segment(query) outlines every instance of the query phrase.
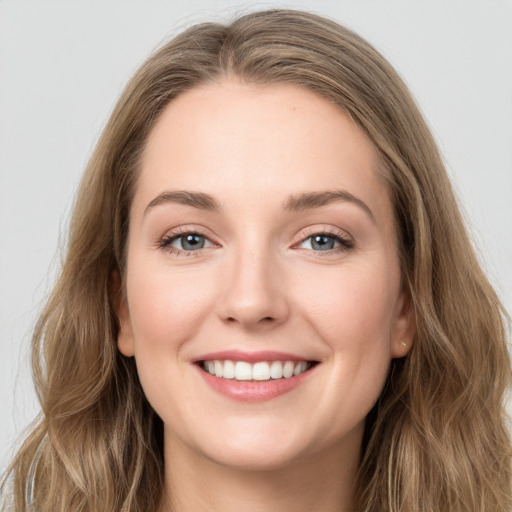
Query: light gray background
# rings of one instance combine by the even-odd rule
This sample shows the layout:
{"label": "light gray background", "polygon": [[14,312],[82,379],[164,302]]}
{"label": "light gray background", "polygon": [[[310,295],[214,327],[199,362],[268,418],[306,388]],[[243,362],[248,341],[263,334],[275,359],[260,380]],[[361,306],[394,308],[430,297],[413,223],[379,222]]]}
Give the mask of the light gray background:
{"label": "light gray background", "polygon": [[512,6],[511,0],[315,0],[247,3],[228,1],[85,0],[79,1],[0,0],[0,405],[0,472],[16,446],[16,440],[38,409],[31,382],[28,363],[29,338],[38,312],[58,268],[69,213],[78,179],[106,119],[125,82],[154,46],[194,22],[215,19],[225,20],[258,7],[289,6],[308,9],[334,18],[359,32],[387,56],[409,83],[438,140],[462,202],[479,253],[509,312],[512,308]]}

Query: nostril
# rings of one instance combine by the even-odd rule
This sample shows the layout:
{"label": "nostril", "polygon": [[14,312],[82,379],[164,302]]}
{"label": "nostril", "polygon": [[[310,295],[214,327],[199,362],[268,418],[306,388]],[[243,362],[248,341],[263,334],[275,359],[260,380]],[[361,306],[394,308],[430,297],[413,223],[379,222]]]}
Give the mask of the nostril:
{"label": "nostril", "polygon": [[[258,323],[267,323],[274,322],[275,320],[275,318],[270,316],[266,316],[266,317],[261,318]],[[231,317],[227,317],[226,320],[229,323],[238,323],[238,321],[235,317],[229,316]]]}

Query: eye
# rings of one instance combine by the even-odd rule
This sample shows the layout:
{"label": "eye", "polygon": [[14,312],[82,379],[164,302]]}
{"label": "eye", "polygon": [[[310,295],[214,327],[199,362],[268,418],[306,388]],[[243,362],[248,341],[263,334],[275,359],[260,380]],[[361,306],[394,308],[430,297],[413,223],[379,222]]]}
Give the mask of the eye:
{"label": "eye", "polygon": [[309,237],[301,243],[301,247],[320,251],[324,251],[333,249],[336,245],[337,241],[334,237],[330,236],[322,235],[315,235]]}
{"label": "eye", "polygon": [[302,249],[307,249],[320,252],[335,251],[345,251],[353,248],[354,244],[349,240],[340,235],[327,233],[317,233],[309,236],[301,241],[298,247]]}
{"label": "eye", "polygon": [[192,232],[182,233],[178,235],[171,235],[164,238],[160,243],[160,247],[177,253],[182,252],[192,252],[213,246],[213,243],[206,237],[198,233]]}

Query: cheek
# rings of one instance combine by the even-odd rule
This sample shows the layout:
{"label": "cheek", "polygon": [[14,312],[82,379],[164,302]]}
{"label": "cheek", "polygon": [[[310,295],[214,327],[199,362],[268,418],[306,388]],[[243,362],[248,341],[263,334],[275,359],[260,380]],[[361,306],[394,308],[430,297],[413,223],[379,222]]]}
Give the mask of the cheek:
{"label": "cheek", "polygon": [[302,289],[295,292],[296,299],[301,301],[301,309],[330,345],[333,350],[339,349],[361,351],[379,344],[389,344],[392,334],[398,290],[397,280],[392,276],[396,272],[386,273],[380,271],[381,265],[369,264],[364,266],[348,265],[330,272],[309,273],[308,280],[301,284]]}
{"label": "cheek", "polygon": [[309,293],[296,293],[305,298],[301,308],[318,335],[328,347],[332,365],[331,380],[327,389],[345,391],[339,395],[341,400],[350,400],[369,410],[377,399],[384,384],[391,359],[391,351],[395,320],[395,308],[398,295],[398,280],[390,273],[379,272],[381,265],[347,266],[337,272],[332,272],[329,279],[316,276],[316,286],[308,286]]}
{"label": "cheek", "polygon": [[169,412],[177,410],[183,402],[192,404],[188,406],[191,410],[195,405],[194,388],[184,385],[187,375],[187,365],[186,348],[197,335],[211,309],[214,284],[198,277],[192,279],[190,273],[181,272],[175,268],[171,272],[166,265],[149,265],[146,260],[144,265],[135,265],[136,258],[132,257],[131,273],[128,273],[127,290],[136,364],[140,381],[145,394],[152,406],[167,424],[176,424],[177,418]]}
{"label": "cheek", "polygon": [[190,271],[181,271],[175,268],[171,271],[165,264],[151,266],[147,265],[132,266],[138,270],[132,272],[128,280],[127,287],[131,323],[134,337],[136,354],[146,351],[154,353],[155,348],[167,351],[171,349],[178,350],[183,343],[192,338],[199,327],[201,319],[207,314],[210,309],[214,292],[213,282],[204,279],[199,275],[191,275]]}

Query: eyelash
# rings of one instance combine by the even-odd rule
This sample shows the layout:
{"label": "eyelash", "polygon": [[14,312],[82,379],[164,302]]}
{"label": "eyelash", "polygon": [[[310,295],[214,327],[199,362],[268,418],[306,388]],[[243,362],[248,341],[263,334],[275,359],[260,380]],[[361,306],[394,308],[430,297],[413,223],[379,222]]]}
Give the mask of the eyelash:
{"label": "eyelash", "polygon": [[[320,256],[328,256],[334,253],[347,252],[354,249],[354,243],[349,239],[340,231],[332,230],[313,230],[302,233],[300,241],[292,247],[297,248],[308,240],[314,237],[323,237],[332,239],[340,245],[324,251],[320,250],[306,249],[312,251]],[[205,239],[212,246],[217,245],[206,236],[196,229],[184,228],[180,228],[172,233],[163,237],[158,243],[159,248],[177,256],[183,256],[188,257],[200,255],[205,247],[194,250],[185,250],[172,247],[172,243],[186,236],[197,236]]]}
{"label": "eyelash", "polygon": [[301,240],[293,247],[298,247],[308,240],[317,237],[323,237],[333,239],[334,241],[339,243],[339,246],[323,251],[319,250],[307,249],[313,251],[316,255],[321,257],[344,252],[347,252],[354,249],[355,245],[353,241],[347,237],[347,236],[344,232],[332,228],[324,230],[313,229],[304,231],[301,235]]}
{"label": "eyelash", "polygon": [[172,247],[172,243],[186,236],[197,236],[203,238],[214,246],[215,245],[208,237],[197,230],[187,227],[179,228],[172,233],[164,236],[158,243],[158,247],[176,256],[183,256],[187,257],[196,256],[201,253],[203,248],[195,250],[183,250]]}

